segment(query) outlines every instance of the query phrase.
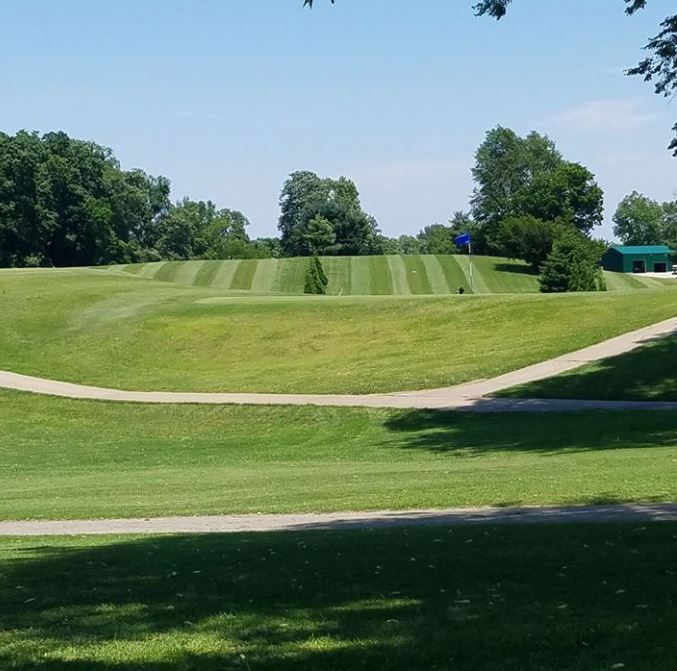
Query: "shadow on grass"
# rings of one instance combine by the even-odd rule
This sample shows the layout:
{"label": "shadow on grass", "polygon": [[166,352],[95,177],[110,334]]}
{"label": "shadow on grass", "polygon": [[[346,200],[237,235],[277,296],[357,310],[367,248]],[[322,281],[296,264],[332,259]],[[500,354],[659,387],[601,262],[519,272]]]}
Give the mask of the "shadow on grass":
{"label": "shadow on grass", "polygon": [[407,437],[403,445],[404,449],[420,449],[462,457],[496,452],[517,451],[552,455],[574,452],[646,447],[651,448],[677,445],[677,414],[668,411],[642,412],[633,411],[621,412],[590,411],[571,413],[489,413],[483,414],[417,410],[398,413],[385,421],[385,426],[391,431],[404,433]]}
{"label": "shadow on grass", "polygon": [[534,270],[534,269],[527,265],[515,263],[496,263],[494,267],[496,271],[501,272],[522,274],[523,275],[538,276],[538,272]]}
{"label": "shadow on grass", "polygon": [[606,359],[591,365],[562,375],[504,391],[498,394],[503,397],[581,399],[677,401],[677,336],[656,339],[637,349],[628,353]]}
{"label": "shadow on grass", "polygon": [[133,671],[205,670],[283,671],[367,669],[449,669],[474,671],[603,669],[622,662],[628,668],[674,669],[677,656],[674,568],[677,561],[677,524],[659,524],[640,529],[627,525],[451,528],[159,537],[138,539],[62,539],[47,543],[26,539],[0,543],[0,667],[60,671]]}

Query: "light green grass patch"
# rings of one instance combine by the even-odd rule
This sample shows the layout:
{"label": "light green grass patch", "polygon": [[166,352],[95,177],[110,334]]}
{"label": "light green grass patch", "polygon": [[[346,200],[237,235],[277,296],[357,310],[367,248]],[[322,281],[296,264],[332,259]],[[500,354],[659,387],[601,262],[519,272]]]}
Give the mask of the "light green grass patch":
{"label": "light green grass patch", "polygon": [[0,519],[67,519],[268,512],[297,512],[424,508],[456,506],[562,504],[677,500],[674,460],[677,443],[677,415],[670,413],[608,413],[485,415],[420,411],[393,411],[345,408],[214,406],[162,406],[79,401],[0,391]]}

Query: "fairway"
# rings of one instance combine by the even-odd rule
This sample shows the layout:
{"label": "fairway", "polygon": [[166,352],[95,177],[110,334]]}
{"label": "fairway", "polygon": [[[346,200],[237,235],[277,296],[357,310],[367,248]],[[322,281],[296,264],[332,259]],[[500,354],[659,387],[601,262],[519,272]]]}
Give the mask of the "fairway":
{"label": "fairway", "polygon": [[55,671],[124,671],[185,669],[192,671],[347,671],[354,669],[489,671],[578,671],[622,669],[673,671],[677,653],[674,572],[677,555],[677,524],[655,524],[648,527],[614,526],[487,527],[315,532],[253,535],[75,539],[0,539],[0,666],[25,671],[43,667]]}
{"label": "fairway", "polygon": [[0,369],[78,383],[134,390],[318,393],[369,393],[434,388],[490,377],[557,356],[676,315],[674,289],[563,295],[518,294],[473,296],[408,296],[323,297],[237,294],[144,279],[118,270],[48,270],[0,271],[0,307],[5,327],[0,332]]}
{"label": "fairway", "polygon": [[677,485],[674,475],[677,418],[674,413],[628,412],[612,415],[597,411],[558,415],[518,414],[470,415],[429,411],[387,411],[341,408],[158,406],[68,400],[0,391],[0,519],[68,519],[240,513],[310,512],[471,506],[676,501]]}
{"label": "fairway", "polygon": [[[322,264],[329,280],[328,293],[335,295],[435,295],[456,294],[461,286],[466,292],[470,292],[470,263],[467,255],[387,255],[367,257],[322,257]],[[184,286],[204,287],[224,291],[247,291],[257,293],[303,293],[305,272],[308,265],[308,258],[284,258],[276,259],[206,261],[175,261],[117,266],[119,270],[145,278],[174,283]],[[473,277],[474,293],[534,293],[539,291],[538,277],[524,262],[499,257],[477,256],[473,258]],[[609,291],[665,288],[671,286],[671,280],[638,277],[619,273],[606,273]]]}

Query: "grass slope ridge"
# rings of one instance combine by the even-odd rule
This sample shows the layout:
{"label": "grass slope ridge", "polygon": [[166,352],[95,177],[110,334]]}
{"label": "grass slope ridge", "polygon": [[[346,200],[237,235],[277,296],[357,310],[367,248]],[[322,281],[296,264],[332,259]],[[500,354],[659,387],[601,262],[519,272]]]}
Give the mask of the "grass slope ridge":
{"label": "grass slope ridge", "polygon": [[440,387],[497,375],[569,352],[676,315],[674,290],[634,292],[553,295],[527,294],[468,296],[365,296],[341,297],[222,295],[212,290],[138,279],[123,271],[81,270],[0,271],[0,313],[5,318],[0,333],[0,369],[64,381],[130,390],[308,393],[360,393],[400,391]]}
{"label": "grass slope ridge", "polygon": [[[392,255],[359,257],[323,257],[322,262],[329,281],[328,293],[334,295],[442,295],[454,293],[462,286],[466,291],[470,290],[470,276],[469,259],[464,255]],[[305,271],[308,264],[308,258],[286,258],[281,259],[228,260],[222,261],[177,261],[127,265],[120,267],[123,271],[150,279],[226,291],[250,291],[256,293],[303,293]],[[498,257],[478,256],[473,259],[474,293],[521,293],[538,291],[538,277],[523,263]],[[651,278],[643,278],[617,273],[607,273],[609,291],[665,287],[667,281]]]}

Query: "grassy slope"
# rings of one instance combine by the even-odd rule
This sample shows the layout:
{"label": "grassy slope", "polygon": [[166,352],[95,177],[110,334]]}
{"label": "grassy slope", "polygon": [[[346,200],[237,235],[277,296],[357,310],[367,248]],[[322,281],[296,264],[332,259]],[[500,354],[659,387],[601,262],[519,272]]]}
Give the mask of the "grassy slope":
{"label": "grassy slope", "polygon": [[677,401],[677,371],[673,363],[677,360],[677,337],[673,337],[657,340],[638,349],[623,355],[612,357],[565,374],[505,391],[500,395],[505,396],[532,398],[567,398]]}
{"label": "grassy slope", "polygon": [[[139,279],[121,271],[87,270],[0,271],[0,313],[4,316],[0,335],[0,369],[84,383],[132,389],[170,389],[191,391],[350,392],[392,391],[442,386],[497,374],[555,356],[676,314],[673,290],[570,295],[515,294],[507,296],[385,297],[222,296],[210,290]],[[350,281],[359,282],[359,273]]]}
{"label": "grassy slope", "polygon": [[0,666],[17,670],[74,671],[350,671],[355,669],[487,671],[583,671],[611,669],[673,671],[677,663],[674,569],[677,558],[677,524],[659,524],[639,529],[633,526],[589,526],[444,528],[364,531],[336,531],[253,535],[116,538],[0,539]]}
{"label": "grassy slope", "polygon": [[[461,255],[415,255],[411,256],[343,257],[322,258],[329,281],[328,293],[336,295],[407,295],[456,293],[462,285],[467,292],[470,286],[468,257]],[[170,262],[126,265],[120,268],[126,272],[153,279],[221,290],[253,291],[259,293],[283,292],[302,293],[307,259],[285,259]],[[473,270],[475,293],[517,293],[538,291],[538,279],[524,263],[496,257],[475,257]],[[649,278],[639,278],[617,273],[608,273],[608,284],[611,291],[647,288],[660,288],[666,286],[665,281]]]}
{"label": "grassy slope", "polygon": [[356,409],[273,407],[149,406],[76,401],[0,391],[0,519],[154,516],[169,514],[306,511],[492,505],[677,500],[677,481],[674,476],[677,417],[671,413],[580,413],[576,415],[477,415]]}

